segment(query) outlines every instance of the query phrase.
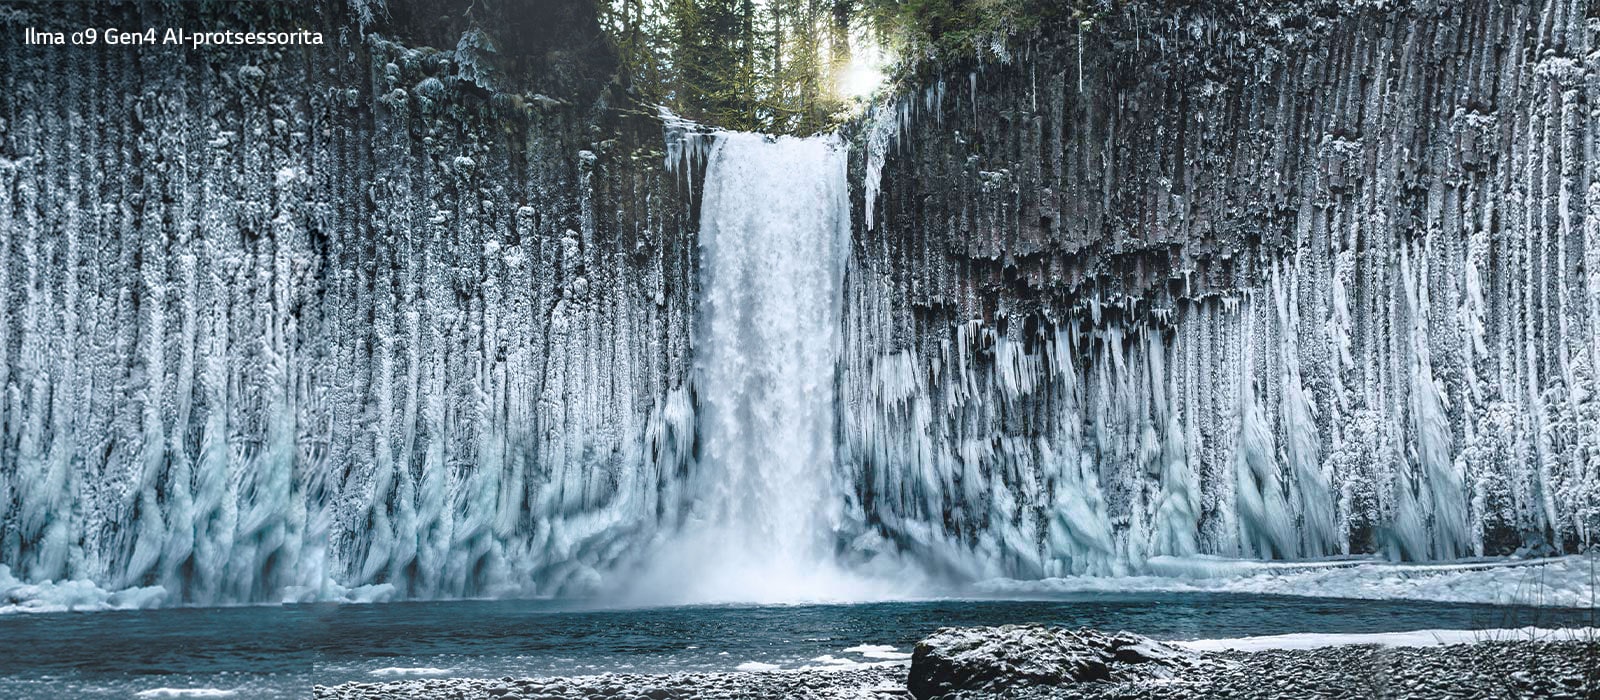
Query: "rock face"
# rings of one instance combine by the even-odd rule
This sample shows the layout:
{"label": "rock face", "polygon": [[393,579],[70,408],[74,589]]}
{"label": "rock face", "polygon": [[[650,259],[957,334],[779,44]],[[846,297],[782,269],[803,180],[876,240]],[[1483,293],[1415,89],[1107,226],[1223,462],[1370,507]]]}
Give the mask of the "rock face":
{"label": "rock face", "polygon": [[[1584,1],[1252,2],[1126,3],[1070,31],[929,67],[860,126],[851,174],[853,228],[841,312],[837,399],[826,553],[894,557],[957,578],[1126,573],[1158,554],[1298,558],[1371,551],[1410,560],[1581,548],[1600,535],[1600,129],[1600,25]],[[159,2],[24,4],[0,8],[0,27],[174,27],[321,31],[321,47],[0,46],[0,580],[80,579],[174,602],[576,593],[593,590],[681,522],[697,497],[702,416],[691,370],[699,293],[698,203],[705,153],[663,150],[659,120],[625,115],[589,0],[512,3],[330,0],[299,6]]]}
{"label": "rock face", "polygon": [[1148,556],[1208,554],[1276,559],[1373,552],[1408,561],[1584,548],[1600,531],[1600,288],[1600,52],[1593,2],[1544,0],[1533,2],[1125,3],[1092,23],[983,60],[946,62],[878,111],[860,136],[863,202],[846,294],[844,465],[866,531],[923,560],[988,576],[1026,577],[1135,571]]}
{"label": "rock face", "polygon": [[940,697],[956,691],[996,692],[1032,686],[1057,686],[1090,682],[1120,682],[1169,676],[1204,663],[1198,654],[1128,633],[1108,634],[1085,628],[1075,631],[1038,625],[1009,625],[990,628],[944,628],[916,644],[907,682],[908,690],[918,699]]}
{"label": "rock face", "polygon": [[[660,122],[625,118],[606,108],[607,55],[587,0],[499,4],[516,16],[488,22],[479,3],[337,2],[295,5],[156,3],[23,4],[0,8],[3,32],[20,36],[24,27],[170,27],[321,31],[323,46],[27,46],[8,40],[0,50],[0,493],[0,562],[21,580],[89,579],[107,588],[162,586],[169,602],[232,602],[359,595],[432,597],[583,591],[679,510],[673,480],[690,469],[695,417],[686,378],[697,252],[681,181],[662,167]],[[493,38],[466,28],[465,13],[513,36]]]}

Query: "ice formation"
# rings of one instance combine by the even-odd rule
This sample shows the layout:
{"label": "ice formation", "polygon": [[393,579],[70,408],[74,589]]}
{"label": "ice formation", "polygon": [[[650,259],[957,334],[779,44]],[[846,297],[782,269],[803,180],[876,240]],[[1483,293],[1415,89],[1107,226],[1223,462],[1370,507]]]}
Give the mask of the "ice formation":
{"label": "ice formation", "polygon": [[[1584,551],[1600,534],[1600,422],[1593,375],[1600,358],[1599,216],[1594,151],[1594,26],[1579,3],[1559,0],[1509,8],[1411,5],[1416,17],[1348,11],[1321,18],[1293,6],[1240,6],[1242,21],[1188,6],[1109,17],[1078,37],[1061,37],[1015,65],[986,66],[907,122],[901,99],[875,112],[862,168],[870,229],[859,229],[847,276],[842,384],[845,461],[863,534],[934,568],[976,578],[1139,575],[1154,558],[1199,555],[1294,561],[1368,552],[1403,562]],[[1400,104],[1426,104],[1439,118],[1416,118]],[[1147,39],[1130,53],[1129,31]]]}
{"label": "ice formation", "polygon": [[[1350,342],[1338,330],[1305,332],[1299,315],[1303,271],[1285,266],[1258,293],[1186,304],[1166,327],[1071,320],[1024,337],[976,320],[910,347],[882,353],[885,334],[895,334],[893,291],[873,284],[874,274],[857,266],[847,318],[844,390],[847,468],[862,497],[863,521],[917,557],[976,577],[1128,573],[1152,556],[1205,554],[1264,559],[1301,559],[1368,551],[1370,546],[1397,560],[1446,560],[1485,553],[1488,520],[1533,534],[1547,526],[1585,543],[1595,518],[1596,465],[1588,447],[1557,450],[1540,440],[1536,414],[1499,408],[1475,414],[1450,413],[1427,350],[1436,328],[1412,319],[1390,342],[1368,347],[1364,367],[1393,371],[1375,378],[1368,397],[1335,391],[1329,380],[1363,381],[1364,370],[1341,359],[1338,348]],[[1502,433],[1491,444],[1521,445],[1503,462],[1472,459],[1487,441],[1453,432],[1463,419]],[[1401,274],[1398,305],[1428,303],[1414,276]],[[1556,411],[1589,412],[1587,395],[1549,405],[1536,393],[1520,396]],[[1321,386],[1308,388],[1302,362],[1316,362]],[[1592,425],[1561,437],[1581,443],[1596,439]]]}
{"label": "ice formation", "polygon": [[571,136],[584,124],[544,115],[561,107],[517,104],[471,112],[458,108],[470,72],[453,52],[418,51],[372,35],[323,54],[215,52],[197,66],[180,53],[8,52],[0,70],[16,87],[0,109],[0,563],[10,568],[0,586],[17,609],[143,604],[152,590],[167,604],[558,594],[588,591],[679,511],[674,478],[691,470],[696,416],[686,377],[693,298],[693,236],[678,236],[685,214],[665,204],[624,226],[606,208],[647,208],[674,190],[670,175],[650,167],[623,174],[601,147]]}
{"label": "ice formation", "polygon": [[[1576,551],[1600,539],[1600,202],[1593,106],[1600,103],[1592,20],[1576,0],[1533,3],[1348,7],[1284,19],[1299,6],[1144,6],[998,66],[956,65],[874,108],[858,154],[831,139],[795,140],[713,132],[669,115],[602,119],[544,93],[509,94],[486,33],[463,36],[453,50],[415,50],[363,29],[326,54],[23,53],[0,49],[0,377],[0,609],[589,593],[651,575],[676,600],[879,595],[874,571],[972,579],[1141,580],[1198,557],[1299,561],[1364,552],[1405,561]],[[703,590],[681,583],[691,563]]]}

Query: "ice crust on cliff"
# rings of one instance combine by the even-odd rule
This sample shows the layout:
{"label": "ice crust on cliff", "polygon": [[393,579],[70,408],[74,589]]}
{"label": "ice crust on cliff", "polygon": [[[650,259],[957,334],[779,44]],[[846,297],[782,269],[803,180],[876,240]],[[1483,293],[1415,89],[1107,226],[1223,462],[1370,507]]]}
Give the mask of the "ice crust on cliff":
{"label": "ice crust on cliff", "polygon": [[[1251,62],[1261,73],[1124,87],[1114,65],[1055,72],[1038,56],[935,78],[874,109],[857,183],[837,145],[722,134],[665,116],[665,155],[629,162],[557,113],[534,112],[508,137],[449,102],[453,85],[497,86],[473,37],[451,52],[426,52],[365,34],[362,63],[307,57],[342,84],[307,82],[297,58],[221,54],[200,66],[155,53],[109,55],[57,82],[38,79],[61,54],[11,55],[0,69],[15,84],[0,162],[0,609],[591,593],[615,587],[687,531],[726,526],[862,579],[843,596],[885,595],[873,582],[915,577],[1195,585],[1174,563],[1210,557],[1297,561],[1373,551],[1391,560],[1434,561],[1513,551],[1529,556],[1593,545],[1600,532],[1600,195],[1591,104],[1600,103],[1589,18],[1575,0],[1396,14],[1362,10],[1221,47],[1209,38],[1229,28],[1199,7],[1145,20],[1139,55],[1185,71],[1184,56]],[[729,216],[745,252],[714,264],[746,265],[752,284],[722,286],[688,222],[698,197]],[[748,356],[697,324],[716,293],[753,295],[741,328],[766,350]],[[824,215],[806,269],[760,258],[765,241]],[[1300,591],[1367,591],[1309,571],[1233,577]],[[760,439],[718,422],[728,408],[773,412]],[[787,184],[754,167],[706,179],[736,155],[786,168]],[[722,211],[718,182],[762,199]],[[804,525],[779,497],[793,494],[823,515]],[[1400,597],[1452,595],[1405,583],[1371,589]],[[1394,106],[1431,99],[1429,120]],[[1193,124],[1156,108],[1181,99]],[[732,579],[771,573],[761,560]]]}
{"label": "ice crust on cliff", "polygon": [[[1055,42],[1039,57],[968,73],[983,89],[952,90],[920,110],[905,96],[881,106],[867,132],[863,187],[872,228],[860,231],[847,276],[843,370],[844,462],[862,542],[965,577],[1018,579],[1145,576],[1164,558],[1211,557],[1297,561],[1371,553],[1392,561],[1448,561],[1490,555],[1544,556],[1594,547],[1600,534],[1600,414],[1594,375],[1600,358],[1600,184],[1596,180],[1593,61],[1593,29],[1578,3],[1557,0],[1508,9],[1429,6],[1404,19],[1353,12],[1283,21],[1297,8],[1242,8],[1262,40],[1220,45],[1208,39],[1236,29],[1198,7],[1173,8],[1166,17],[1117,16],[1109,33]],[[1511,50],[1490,57],[1469,44],[1430,44],[1411,54],[1377,49],[1442,36],[1513,37]],[[1398,104],[1436,103],[1440,119],[1414,119]],[[1122,40],[1131,30],[1150,40],[1131,64]],[[1075,54],[1089,61],[1077,75],[1055,71]],[[1400,80],[1362,82],[1372,72],[1394,72]],[[1229,66],[1219,79],[1202,66]],[[1125,84],[1129,74],[1162,79]]]}

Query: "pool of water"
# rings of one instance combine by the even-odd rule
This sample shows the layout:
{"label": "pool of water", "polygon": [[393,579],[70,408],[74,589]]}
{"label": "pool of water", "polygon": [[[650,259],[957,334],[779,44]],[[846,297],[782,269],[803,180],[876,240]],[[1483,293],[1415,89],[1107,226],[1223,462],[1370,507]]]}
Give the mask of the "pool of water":
{"label": "pool of water", "polygon": [[1536,624],[1554,626],[1590,624],[1590,610],[1534,610],[1463,604],[1339,600],[1228,594],[1067,594],[1046,600],[951,600],[796,606],[705,606],[639,609],[599,609],[568,601],[476,601],[201,608],[8,615],[0,618],[0,698],[163,697],[168,689],[211,689],[249,698],[305,698],[311,685],[435,676],[578,675],[606,672],[724,671],[767,665],[788,668],[851,661],[869,662],[909,651],[916,640],[941,626],[1035,622],[1131,631],[1163,639],[1225,638],[1298,632],[1388,632],[1435,628],[1474,629]]}

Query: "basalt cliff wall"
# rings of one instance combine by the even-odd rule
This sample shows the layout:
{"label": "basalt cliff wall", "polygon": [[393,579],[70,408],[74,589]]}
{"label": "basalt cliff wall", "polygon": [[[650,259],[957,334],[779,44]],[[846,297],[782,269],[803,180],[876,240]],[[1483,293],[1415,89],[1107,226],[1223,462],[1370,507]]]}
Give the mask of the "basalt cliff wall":
{"label": "basalt cliff wall", "polygon": [[1594,377],[1600,354],[1600,10],[1592,2],[1136,3],[1029,42],[997,42],[977,59],[926,65],[858,134],[862,201],[847,299],[844,432],[862,520],[897,546],[961,570],[1017,576],[1128,571],[1161,554],[1288,558],[1374,552],[1412,560],[1579,549],[1594,543],[1600,518],[1600,405]]}
{"label": "basalt cliff wall", "polygon": [[[0,51],[0,556],[14,582],[87,578],[105,588],[148,587],[165,600],[200,603],[311,598],[540,594],[589,585],[671,514],[677,497],[656,490],[687,463],[693,430],[686,375],[696,256],[686,189],[661,166],[661,123],[618,106],[611,59],[587,1],[495,6],[475,3],[156,3],[8,4],[0,8],[6,38]],[[319,31],[326,43],[312,46],[22,45],[28,27],[68,32],[81,28]]]}
{"label": "basalt cliff wall", "polygon": [[[1414,560],[1582,549],[1600,528],[1600,418],[1593,372],[1600,357],[1600,177],[1596,164],[1600,13],[1580,1],[1523,3],[1126,3],[1086,24],[990,44],[974,57],[927,61],[851,127],[852,250],[844,282],[835,550],[843,561],[894,560],[962,578],[1160,571],[1163,554],[1290,558],[1373,552]],[[0,589],[115,604],[580,593],[606,589],[687,516],[699,496],[693,342],[698,290],[698,189],[708,140],[633,103],[585,1],[526,4],[320,3],[293,10],[237,3],[10,4],[0,8],[5,33],[98,26],[321,31],[320,47],[0,46],[0,566]],[[100,587],[22,585],[82,578]]]}

